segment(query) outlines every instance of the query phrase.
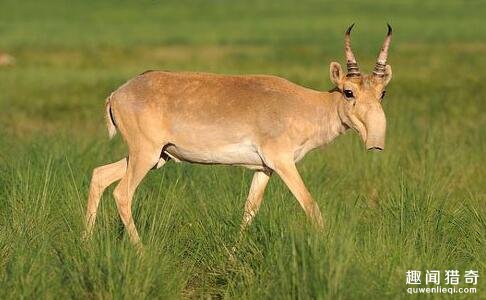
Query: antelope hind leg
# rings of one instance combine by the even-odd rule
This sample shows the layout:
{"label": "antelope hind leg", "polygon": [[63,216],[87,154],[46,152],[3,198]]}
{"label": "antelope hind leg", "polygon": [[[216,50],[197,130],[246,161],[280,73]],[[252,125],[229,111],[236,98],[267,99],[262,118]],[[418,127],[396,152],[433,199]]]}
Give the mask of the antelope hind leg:
{"label": "antelope hind leg", "polygon": [[123,158],[117,162],[98,167],[93,170],[88,199],[87,204],[87,208],[85,222],[86,227],[83,235],[83,239],[88,239],[92,234],[96,218],[97,211],[101,197],[104,191],[108,186],[121,179],[125,173],[127,168],[127,158]]}

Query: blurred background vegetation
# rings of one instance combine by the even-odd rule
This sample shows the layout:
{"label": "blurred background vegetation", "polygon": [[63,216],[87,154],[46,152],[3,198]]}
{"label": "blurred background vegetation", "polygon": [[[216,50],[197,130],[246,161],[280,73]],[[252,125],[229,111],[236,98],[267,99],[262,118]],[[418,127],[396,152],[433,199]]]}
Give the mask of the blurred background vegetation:
{"label": "blurred background vegetation", "polygon": [[[481,277],[485,269],[485,175],[486,131],[485,105],[486,31],[484,25],[485,1],[289,1],[26,1],[0,0],[0,50],[16,57],[15,66],[0,68],[0,289],[0,298],[137,298],[336,298],[349,299],[406,297],[405,272],[410,269],[479,270]],[[345,28],[354,22],[353,48],[363,71],[371,71],[386,31],[386,21],[394,27],[394,35],[389,57],[394,73],[384,104],[389,126],[386,151],[378,154],[365,153],[357,135],[349,133],[322,151],[311,153],[299,166],[306,183],[321,207],[327,225],[325,233],[313,232],[299,206],[278,178],[273,178],[260,211],[233,262],[226,251],[234,245],[252,172],[237,168],[169,164],[146,178],[135,196],[134,215],[146,248],[142,257],[128,244],[109,189],[104,196],[94,239],[84,244],[79,240],[92,168],[122,158],[126,152],[120,138],[108,143],[103,117],[104,99],[123,82],[147,69],[202,71],[232,74],[261,73],[278,75],[319,91],[331,89],[328,72],[330,61],[344,62],[343,39]],[[485,280],[479,279],[479,296],[484,295]]]}

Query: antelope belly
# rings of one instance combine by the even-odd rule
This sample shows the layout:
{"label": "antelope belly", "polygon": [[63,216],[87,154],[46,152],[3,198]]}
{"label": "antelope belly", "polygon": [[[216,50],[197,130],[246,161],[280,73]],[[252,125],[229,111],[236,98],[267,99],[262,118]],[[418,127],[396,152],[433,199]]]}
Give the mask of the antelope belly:
{"label": "antelope belly", "polygon": [[229,144],[221,146],[211,146],[207,145],[203,146],[185,145],[171,145],[167,147],[165,151],[171,156],[179,160],[193,163],[210,164],[221,164],[251,166],[263,166],[263,163],[255,147],[248,143],[240,143],[236,144]]}

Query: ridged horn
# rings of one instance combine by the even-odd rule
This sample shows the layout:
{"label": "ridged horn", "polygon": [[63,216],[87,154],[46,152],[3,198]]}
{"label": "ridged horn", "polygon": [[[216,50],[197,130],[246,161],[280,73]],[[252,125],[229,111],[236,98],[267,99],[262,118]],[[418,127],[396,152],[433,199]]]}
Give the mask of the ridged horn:
{"label": "ridged horn", "polygon": [[387,23],[388,31],[387,36],[386,36],[375,66],[373,72],[374,75],[379,77],[383,77],[385,74],[388,51],[391,42],[392,32],[392,27],[388,24]]}
{"label": "ridged horn", "polygon": [[353,27],[354,27],[354,23],[350,25],[345,34],[345,52],[347,68],[347,77],[356,76],[360,76],[359,66],[358,65],[355,57],[352,51],[350,34]]}

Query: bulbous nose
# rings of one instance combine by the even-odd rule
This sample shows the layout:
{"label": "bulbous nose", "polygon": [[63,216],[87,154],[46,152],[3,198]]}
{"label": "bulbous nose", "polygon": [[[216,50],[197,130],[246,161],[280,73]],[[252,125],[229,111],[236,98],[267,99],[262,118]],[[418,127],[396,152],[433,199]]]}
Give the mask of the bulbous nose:
{"label": "bulbous nose", "polygon": [[367,129],[367,138],[365,144],[367,150],[374,151],[380,151],[384,150],[386,130],[386,119],[383,111],[380,106],[376,106],[368,111],[365,125]]}

